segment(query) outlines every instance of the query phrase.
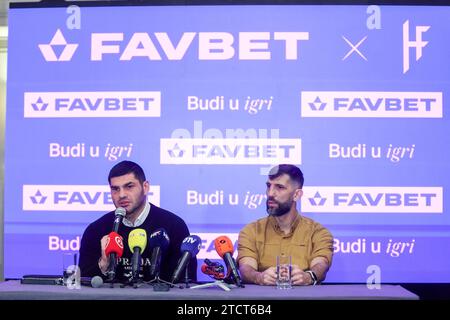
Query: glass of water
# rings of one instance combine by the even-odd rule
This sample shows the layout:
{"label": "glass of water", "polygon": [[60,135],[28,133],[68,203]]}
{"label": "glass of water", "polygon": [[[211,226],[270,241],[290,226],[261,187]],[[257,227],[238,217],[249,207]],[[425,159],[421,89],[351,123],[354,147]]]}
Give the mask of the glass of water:
{"label": "glass of water", "polygon": [[277,256],[277,278],[276,283],[277,289],[291,289],[292,287],[292,279],[291,275],[292,269],[291,260],[291,256]]}
{"label": "glass of water", "polygon": [[76,278],[77,276],[78,268],[77,257],[78,257],[77,253],[69,252],[64,252],[63,255],[63,283],[65,286],[69,286],[75,283]]}

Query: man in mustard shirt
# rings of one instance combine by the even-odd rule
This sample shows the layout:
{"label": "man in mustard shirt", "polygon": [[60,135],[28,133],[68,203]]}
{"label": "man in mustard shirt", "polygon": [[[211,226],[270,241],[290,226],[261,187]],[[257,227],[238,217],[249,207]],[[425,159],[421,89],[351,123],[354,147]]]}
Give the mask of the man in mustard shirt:
{"label": "man in mustard shirt", "polygon": [[295,205],[303,195],[302,189],[304,181],[303,174],[299,168],[293,165],[283,164],[271,169],[269,173],[266,192],[267,196],[267,212],[269,216],[258,220],[247,225],[240,232],[238,242],[238,263],[240,272],[244,281],[261,285],[276,285],[276,256],[291,256],[292,262],[292,285],[314,285],[323,281],[332,262],[333,248],[333,238],[330,232],[320,224],[309,218],[300,215]]}

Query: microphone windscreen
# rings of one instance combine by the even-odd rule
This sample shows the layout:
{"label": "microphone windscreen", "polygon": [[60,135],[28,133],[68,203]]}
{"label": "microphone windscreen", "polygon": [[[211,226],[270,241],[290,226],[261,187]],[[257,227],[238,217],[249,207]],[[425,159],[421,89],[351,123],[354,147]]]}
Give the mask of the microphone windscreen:
{"label": "microphone windscreen", "polygon": [[224,254],[229,253],[232,255],[234,251],[234,249],[232,241],[226,236],[221,236],[217,238],[216,238],[214,242],[214,245],[217,252],[222,259],[224,255]]}
{"label": "microphone windscreen", "polygon": [[126,215],[126,211],[123,207],[120,207],[116,208],[115,212],[115,216],[118,216],[119,215],[123,217]]}
{"label": "microphone windscreen", "polygon": [[199,237],[195,235],[191,235],[191,236],[186,237],[183,241],[180,248],[181,252],[186,252],[184,251],[190,252],[192,256],[196,256],[200,250],[202,242],[200,238],[201,237]]}
{"label": "microphone windscreen", "polygon": [[132,252],[134,252],[134,248],[138,247],[139,248],[141,253],[145,250],[147,243],[147,235],[145,230],[143,229],[135,229],[130,232],[128,239],[128,244],[131,251]]}
{"label": "microphone windscreen", "polygon": [[94,288],[98,288],[102,286],[103,284],[103,279],[99,276],[94,276],[91,280],[91,286]]}
{"label": "microphone windscreen", "polygon": [[164,228],[159,228],[150,235],[149,240],[149,247],[152,248],[159,247],[164,251],[166,250],[169,245],[170,241],[169,237],[167,233]]}
{"label": "microphone windscreen", "polygon": [[121,257],[123,253],[123,238],[117,233],[113,231],[108,235],[108,239],[105,250],[105,254],[108,256],[112,253],[113,253],[117,254],[117,257]]}

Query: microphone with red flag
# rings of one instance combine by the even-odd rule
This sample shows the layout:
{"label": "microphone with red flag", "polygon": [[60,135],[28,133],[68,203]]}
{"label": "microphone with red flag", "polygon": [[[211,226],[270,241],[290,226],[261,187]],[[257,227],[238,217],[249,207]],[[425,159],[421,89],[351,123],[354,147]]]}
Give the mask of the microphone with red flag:
{"label": "microphone with red flag", "polygon": [[105,254],[108,256],[114,253],[119,258],[122,256],[124,247],[123,246],[123,238],[117,233],[113,231],[108,236],[107,242],[105,250]]}
{"label": "microphone with red flag", "polygon": [[107,242],[105,250],[105,254],[110,257],[110,262],[109,269],[107,273],[110,281],[114,280],[116,272],[117,260],[122,257],[124,247],[123,246],[123,238],[116,232],[112,231],[108,236]]}
{"label": "microphone with red flag", "polygon": [[221,236],[216,238],[214,242],[215,248],[220,257],[223,258],[227,266],[227,268],[231,269],[231,274],[235,282],[238,287],[243,287],[241,278],[239,274],[236,262],[233,257],[234,248],[231,240],[226,236]]}

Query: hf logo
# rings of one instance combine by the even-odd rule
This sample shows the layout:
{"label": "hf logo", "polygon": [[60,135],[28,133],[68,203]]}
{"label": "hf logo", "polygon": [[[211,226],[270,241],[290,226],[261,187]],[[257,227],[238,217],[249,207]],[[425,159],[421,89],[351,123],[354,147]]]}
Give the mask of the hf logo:
{"label": "hf logo", "polygon": [[415,56],[416,54],[415,60],[417,61],[421,59],[422,55],[422,50],[428,43],[428,41],[423,41],[422,34],[429,30],[430,26],[416,26],[415,31],[415,37],[416,37],[415,41],[409,39],[409,20],[406,20],[403,25],[403,75],[409,70],[410,66],[410,55],[409,48],[415,48]]}

